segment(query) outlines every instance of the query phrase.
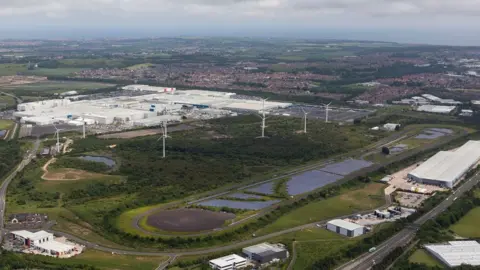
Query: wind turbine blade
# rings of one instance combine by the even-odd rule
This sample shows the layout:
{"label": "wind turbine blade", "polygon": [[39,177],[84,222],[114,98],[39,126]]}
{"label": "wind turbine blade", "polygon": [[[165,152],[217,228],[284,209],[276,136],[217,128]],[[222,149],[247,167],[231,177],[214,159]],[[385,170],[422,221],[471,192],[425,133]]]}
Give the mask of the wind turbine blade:
{"label": "wind turbine blade", "polygon": [[327,106],[329,106],[333,103],[331,101]]}

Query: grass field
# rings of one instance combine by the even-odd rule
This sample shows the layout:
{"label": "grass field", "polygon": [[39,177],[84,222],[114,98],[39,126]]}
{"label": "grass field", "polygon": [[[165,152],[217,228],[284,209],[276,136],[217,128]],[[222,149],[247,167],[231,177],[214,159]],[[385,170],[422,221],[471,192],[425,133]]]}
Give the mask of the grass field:
{"label": "grass field", "polygon": [[450,229],[458,235],[462,237],[471,238],[480,238],[480,230],[478,229],[478,225],[480,222],[480,207],[477,207],[468,212],[468,213],[455,224],[450,227]]}
{"label": "grass field", "polygon": [[39,260],[51,262],[57,262],[66,265],[71,265],[84,264],[91,265],[103,270],[152,270],[157,268],[160,263],[166,261],[168,257],[145,257],[114,254],[93,250],[88,250],[83,253],[75,257],[68,259],[59,259],[44,257],[39,257]]}
{"label": "grass field", "polygon": [[17,92],[21,91],[23,93],[27,92],[31,95],[35,96],[35,94],[49,94],[60,93],[68,91],[74,90],[80,93],[84,91],[91,90],[106,88],[114,86],[113,84],[90,82],[63,81],[44,81],[46,82],[41,82],[23,85],[6,86],[2,88],[3,90]]}
{"label": "grass field", "polygon": [[10,107],[15,105],[16,103],[14,98],[10,96],[2,95],[0,95],[0,110],[4,109],[6,107]]}
{"label": "grass field", "polygon": [[367,184],[364,188],[357,190],[349,191],[341,195],[324,200],[314,202],[293,211],[281,217],[275,222],[260,230],[257,234],[266,234],[281,230],[317,221],[324,220],[338,216],[351,214],[359,211],[373,209],[382,205],[386,202],[383,193],[385,185],[377,183]]}
{"label": "grass field", "polygon": [[142,69],[151,67],[154,65],[150,63],[145,63],[143,64],[139,64],[127,67],[127,69],[134,70]]}
{"label": "grass field", "polygon": [[13,121],[7,120],[0,120],[0,130],[4,130],[12,128],[13,124],[14,125]]}
{"label": "grass field", "polygon": [[24,72],[28,69],[27,68],[25,64],[0,64],[0,76],[6,76],[15,75],[19,72]]}
{"label": "grass field", "polygon": [[410,256],[409,261],[412,263],[422,264],[426,265],[430,267],[439,267],[443,268],[442,264],[430,255],[423,249],[418,249]]}
{"label": "grass field", "polygon": [[29,75],[44,76],[48,77],[49,76],[67,76],[72,74],[76,72],[79,72],[84,69],[80,68],[37,68],[39,69],[25,71],[27,72],[24,72]]}

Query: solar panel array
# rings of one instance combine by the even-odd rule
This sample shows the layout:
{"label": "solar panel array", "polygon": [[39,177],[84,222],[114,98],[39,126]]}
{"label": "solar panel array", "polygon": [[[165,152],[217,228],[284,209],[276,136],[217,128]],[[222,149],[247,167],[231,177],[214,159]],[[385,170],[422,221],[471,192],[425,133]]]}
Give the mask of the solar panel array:
{"label": "solar panel array", "polygon": [[292,179],[287,182],[287,190],[289,195],[296,195],[308,192],[334,182],[343,177],[338,175],[329,173],[322,171],[316,170],[312,170],[314,171],[309,171],[299,175],[293,176]]}
{"label": "solar panel array", "polygon": [[341,162],[330,164],[319,170],[326,172],[340,175],[344,176],[361,169],[371,166],[374,163],[364,160],[349,159]]}
{"label": "solar panel array", "polygon": [[415,138],[418,139],[436,139],[444,136],[449,135],[453,133],[453,130],[449,129],[439,128],[431,128],[423,131],[422,134],[417,135]]}
{"label": "solar panel array", "polygon": [[272,205],[277,203],[281,201],[280,200],[258,201],[237,201],[218,199],[212,199],[214,200],[210,200],[198,203],[198,205],[204,206],[215,207],[226,207],[236,209],[254,210],[258,210]]}
{"label": "solar panel array", "polygon": [[261,199],[262,197],[262,196],[250,194],[240,193],[233,193],[235,194],[231,194],[227,195],[228,198],[237,199]]}
{"label": "solar panel array", "polygon": [[249,189],[246,190],[248,191],[263,194],[270,195],[274,194],[273,189],[274,184],[273,182],[269,182]]}

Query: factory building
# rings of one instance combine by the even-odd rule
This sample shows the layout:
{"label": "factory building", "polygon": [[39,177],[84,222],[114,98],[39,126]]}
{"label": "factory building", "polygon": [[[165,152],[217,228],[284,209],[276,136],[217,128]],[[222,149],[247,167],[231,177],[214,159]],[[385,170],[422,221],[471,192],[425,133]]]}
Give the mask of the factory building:
{"label": "factory building", "polygon": [[14,116],[22,122],[37,125],[49,125],[53,123],[68,123],[73,120],[72,125],[79,125],[78,121],[84,119],[87,124],[96,124],[105,125],[120,124],[130,126],[148,126],[160,124],[167,115],[172,116],[172,121],[177,121],[179,114],[188,111],[193,113],[204,112],[210,115],[204,118],[209,119],[230,115],[237,111],[256,112],[281,108],[287,108],[293,104],[287,103],[244,99],[236,98],[234,93],[196,90],[177,91],[173,88],[151,87],[140,85],[132,85],[124,88],[134,91],[143,91],[158,92],[153,94],[149,93],[137,96],[121,96],[92,100],[84,100],[72,101],[68,99],[56,99],[18,104]]}
{"label": "factory building", "polygon": [[232,270],[244,268],[247,266],[247,260],[244,258],[235,254],[230,255],[219,258],[211,260],[209,262],[210,267],[215,270]]}
{"label": "factory building", "polygon": [[449,268],[457,267],[463,265],[463,264],[467,265],[478,266],[480,265],[480,244],[475,241],[451,241],[445,244],[437,244],[425,245],[425,249]]}
{"label": "factory building", "polygon": [[326,228],[331,231],[346,236],[350,237],[354,237],[362,235],[365,233],[365,227],[354,223],[343,220],[337,219],[328,222]]}
{"label": "factory building", "polygon": [[480,160],[480,141],[469,141],[461,147],[454,151],[441,151],[426,161],[408,174],[408,178],[420,183],[427,184],[437,185],[449,188],[453,188],[456,183],[470,170],[475,167]]}
{"label": "factory building", "polygon": [[242,249],[243,254],[245,254],[250,260],[255,261],[260,264],[266,264],[278,260],[283,260],[288,258],[288,252],[284,246],[274,245],[267,243],[260,244],[248,247]]}
{"label": "factory building", "polygon": [[427,112],[432,113],[449,114],[453,112],[456,108],[455,106],[446,106],[428,105],[422,105],[417,108],[417,111]]}
{"label": "factory building", "polygon": [[79,250],[74,246],[66,243],[59,242],[55,240],[53,234],[49,233],[45,231],[31,232],[22,230],[20,231],[15,231],[11,232],[14,241],[20,242],[20,243],[28,248],[35,250],[45,255],[54,256],[58,257],[73,254]]}

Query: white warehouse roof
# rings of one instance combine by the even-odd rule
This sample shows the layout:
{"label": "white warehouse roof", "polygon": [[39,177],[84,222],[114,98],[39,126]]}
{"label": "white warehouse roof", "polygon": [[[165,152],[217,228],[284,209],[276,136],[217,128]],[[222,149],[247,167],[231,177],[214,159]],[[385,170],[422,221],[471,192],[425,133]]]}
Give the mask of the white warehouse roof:
{"label": "white warehouse roof", "polygon": [[480,265],[480,244],[475,241],[452,241],[447,244],[424,245],[426,246],[424,247],[436,257],[450,267],[454,267],[459,266],[462,264],[466,264],[476,266]]}
{"label": "white warehouse roof", "polygon": [[36,244],[35,246],[48,250],[61,253],[63,252],[67,252],[74,249],[75,247],[72,245],[67,244],[60,242],[53,240],[55,241],[49,241],[41,243]]}
{"label": "white warehouse roof", "polygon": [[357,229],[364,228],[364,226],[354,223],[339,219],[335,219],[328,222],[328,224],[343,228],[347,230],[348,230],[352,231]]}
{"label": "white warehouse roof", "polygon": [[446,106],[428,105],[422,105],[417,108],[417,111],[421,111],[435,113],[443,113],[447,114],[453,111],[456,107],[454,106]]}
{"label": "white warehouse roof", "polygon": [[480,141],[469,141],[455,151],[453,152],[441,151],[413,170],[409,175],[422,179],[426,179],[452,183],[459,179],[464,174],[476,163],[480,160]]}
{"label": "white warehouse roof", "polygon": [[247,247],[242,250],[245,252],[246,252],[258,254],[268,251],[281,252],[285,250],[285,249],[278,246],[273,245],[268,243],[262,243],[256,245]]}
{"label": "white warehouse roof", "polygon": [[242,257],[235,254],[231,254],[223,257],[211,260],[209,262],[216,265],[221,268],[235,264],[245,263],[246,261],[246,259]]}
{"label": "white warehouse roof", "polygon": [[27,239],[35,240],[44,238],[53,237],[53,234],[49,233],[45,231],[32,232],[24,230],[21,230],[17,231],[12,231],[11,233],[13,234],[21,237]]}

